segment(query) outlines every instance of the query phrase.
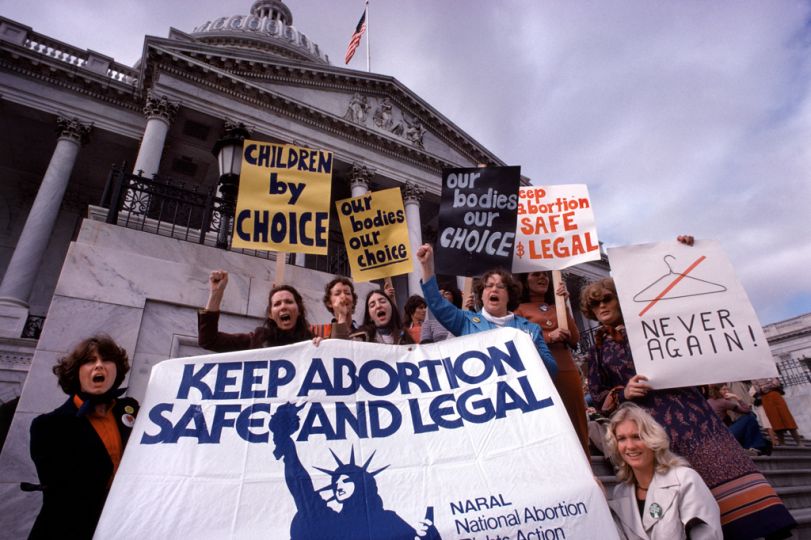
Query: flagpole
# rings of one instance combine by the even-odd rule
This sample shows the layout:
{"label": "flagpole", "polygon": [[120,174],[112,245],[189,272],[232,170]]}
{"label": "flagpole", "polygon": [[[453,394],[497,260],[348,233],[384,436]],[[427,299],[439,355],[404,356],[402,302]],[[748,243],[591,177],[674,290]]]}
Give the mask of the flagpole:
{"label": "flagpole", "polygon": [[365,5],[366,3],[366,34],[367,56],[367,72],[371,72],[371,65],[370,44],[370,40],[369,36],[370,32],[369,15],[369,0],[366,0]]}

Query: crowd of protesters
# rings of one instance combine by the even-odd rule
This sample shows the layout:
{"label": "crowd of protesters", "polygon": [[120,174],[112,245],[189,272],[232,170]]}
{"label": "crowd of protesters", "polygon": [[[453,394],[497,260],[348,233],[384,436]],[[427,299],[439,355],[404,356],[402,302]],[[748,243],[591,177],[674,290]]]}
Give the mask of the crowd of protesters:
{"label": "crowd of protesters", "polygon": [[[569,293],[563,281],[555,288],[549,272],[533,272],[519,277],[498,268],[481,276],[471,298],[464,298],[456,286],[439,286],[433,264],[433,248],[426,243],[415,252],[422,271],[422,295],[410,296],[400,312],[391,286],[369,291],[364,300],[360,325],[353,318],[359,298],[351,279],[338,276],[326,285],[322,302],[333,317],[329,323],[311,324],[301,294],[291,285],[277,284],[270,291],[263,325],[245,333],[226,333],[219,330],[220,309],[229,279],[224,269],[210,272],[208,301],[198,314],[198,345],[215,353],[286,345],[309,340],[318,345],[322,339],[344,339],[391,345],[425,344],[501,327],[513,327],[528,333],[558,391],[586,456],[600,451],[614,462],[619,480],[610,503],[621,538],[787,538],[795,523],[785,506],[750,458],[768,452],[789,432],[798,444],[801,440],[777,379],[754,381],[746,397],[732,392],[728,386],[652,390],[645,376],[636,372],[613,279],[601,279],[585,287],[574,304],[584,316],[599,323],[583,374],[571,355],[579,343],[579,333],[571,312],[567,307],[565,328],[559,324],[554,304],[569,301]],[[45,497],[30,538],[91,538],[139,408],[120,386],[129,368],[127,353],[106,335],[96,335],[81,342],[53,368],[68,400],[53,412],[37,417],[31,425],[31,453]],[[679,237],[681,242],[692,245],[692,237]],[[768,430],[769,440],[763,438],[761,427]]]}

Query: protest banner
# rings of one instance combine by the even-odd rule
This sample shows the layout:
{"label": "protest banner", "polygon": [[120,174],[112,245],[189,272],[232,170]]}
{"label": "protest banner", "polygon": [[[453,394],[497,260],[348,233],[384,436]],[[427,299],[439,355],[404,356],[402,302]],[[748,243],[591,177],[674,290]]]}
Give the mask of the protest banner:
{"label": "protest banner", "polygon": [[516,230],[516,245],[512,262],[512,272],[522,273],[540,270],[561,270],[573,265],[600,259],[600,252],[594,216],[586,184],[571,184],[567,185],[523,186],[519,189],[518,220]]}
{"label": "protest banner", "polygon": [[232,246],[238,248],[327,255],[329,208],[333,157],[330,152],[294,146],[247,140],[244,143]]}
{"label": "protest banner", "polygon": [[401,191],[398,187],[385,190],[367,193],[358,197],[337,201],[336,206],[354,282],[362,282],[413,272],[413,262],[410,257],[408,231]]}
{"label": "protest banner", "polygon": [[777,376],[777,370],[761,326],[744,290],[738,280],[731,264],[718,243],[711,240],[697,240],[692,248],[676,241],[612,248],[608,252],[637,373],[648,376],[652,387],[657,389],[699,385]]}
{"label": "protest banner", "polygon": [[475,276],[495,267],[511,268],[516,224],[516,212],[518,204],[518,189],[520,182],[520,166],[508,167],[490,167],[451,169],[443,170],[442,189],[439,218],[439,230],[436,251],[436,273],[464,276]]}
{"label": "protest banner", "polygon": [[397,539],[484,539],[617,538],[608,508],[553,384],[529,336],[517,330],[506,328],[423,346],[394,346],[325,339],[317,348],[309,342],[283,347],[169,360],[153,367],[147,392],[96,532],[98,538],[213,538],[318,540]]}

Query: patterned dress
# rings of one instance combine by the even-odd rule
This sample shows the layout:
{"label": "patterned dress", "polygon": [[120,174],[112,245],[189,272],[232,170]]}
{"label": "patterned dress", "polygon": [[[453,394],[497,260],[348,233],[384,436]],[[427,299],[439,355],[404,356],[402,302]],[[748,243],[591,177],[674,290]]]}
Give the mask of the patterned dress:
{"label": "patterned dress", "polygon": [[[643,398],[634,401],[649,412],[664,428],[670,438],[672,450],[685,458],[700,475],[711,490],[719,505],[725,539],[750,539],[768,536],[796,525],[786,507],[768,482],[696,388],[677,388],[650,392]],[[602,403],[612,388],[625,385],[636,372],[624,329],[612,333],[601,328],[595,335],[597,346],[589,353],[589,390],[597,405]],[[624,399],[620,390],[620,400]]]}

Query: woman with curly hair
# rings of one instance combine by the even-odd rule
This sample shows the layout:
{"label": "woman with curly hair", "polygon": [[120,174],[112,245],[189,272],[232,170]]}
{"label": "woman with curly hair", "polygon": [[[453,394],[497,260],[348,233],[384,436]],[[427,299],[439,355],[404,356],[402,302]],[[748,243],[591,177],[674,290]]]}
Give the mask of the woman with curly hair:
{"label": "woman with curly hair", "polygon": [[715,413],[699,390],[695,387],[654,390],[647,384],[647,377],[636,372],[613,279],[605,278],[589,285],[581,291],[580,308],[585,316],[602,324],[595,334],[595,344],[589,353],[588,368],[589,392],[596,406],[609,414],[620,402],[633,401],[654,417],[664,428],[670,440],[673,450],[685,458],[713,492],[721,511],[721,520],[725,539],[787,538],[796,523],[775,491]]}
{"label": "woman with curly hair", "polygon": [[228,282],[228,273],[222,270],[215,270],[210,273],[209,282],[209,298],[205,308],[198,312],[198,342],[201,347],[216,352],[227,352],[285,345],[313,339],[313,334],[306,318],[306,313],[302,297],[294,287],[287,285],[280,285],[273,287],[269,294],[266,320],[262,326],[249,333],[227,333],[219,332],[218,325],[221,301]]}
{"label": "woman with curly hair", "polygon": [[522,302],[514,312],[519,315],[538,325],[542,329],[544,339],[558,366],[558,375],[554,382],[586,455],[590,456],[588,429],[588,420],[582,378],[579,369],[572,358],[571,348],[576,346],[580,338],[579,332],[570,311],[566,309],[568,329],[559,328],[554,296],[559,295],[565,300],[569,295],[565,284],[561,281],[557,291],[553,290],[551,271],[534,271],[520,276],[523,287]]}
{"label": "woman with curly hair", "polygon": [[126,390],[119,388],[130,368],[127,352],[106,335],[96,335],[81,342],[53,368],[61,388],[69,397],[63,405],[51,412],[35,418],[31,426],[30,453],[36,467],[43,494],[43,505],[29,538],[34,539],[67,538],[82,539],[92,537],[132,428],[139,406],[135,399],[118,397]]}
{"label": "woman with curly hair", "polygon": [[513,327],[529,334],[550,376],[554,379],[557,373],[557,365],[546,344],[539,326],[513,313],[520,303],[521,285],[508,271],[502,269],[490,270],[483,275],[475,293],[482,308],[480,312],[463,311],[441,296],[434,271],[433,249],[429,244],[425,244],[417,250],[417,257],[422,267],[422,288],[424,296],[430,310],[441,324],[456,336],[466,335],[502,327]]}
{"label": "woman with curly hair", "polygon": [[667,435],[662,427],[643,409],[632,403],[624,403],[612,416],[606,435],[606,448],[609,457],[617,469],[617,476],[620,482],[615,488],[610,505],[617,519],[620,536],[627,539],[673,540],[686,539],[723,540],[718,504],[701,477],[688,465],[687,461],[671,452]]}

